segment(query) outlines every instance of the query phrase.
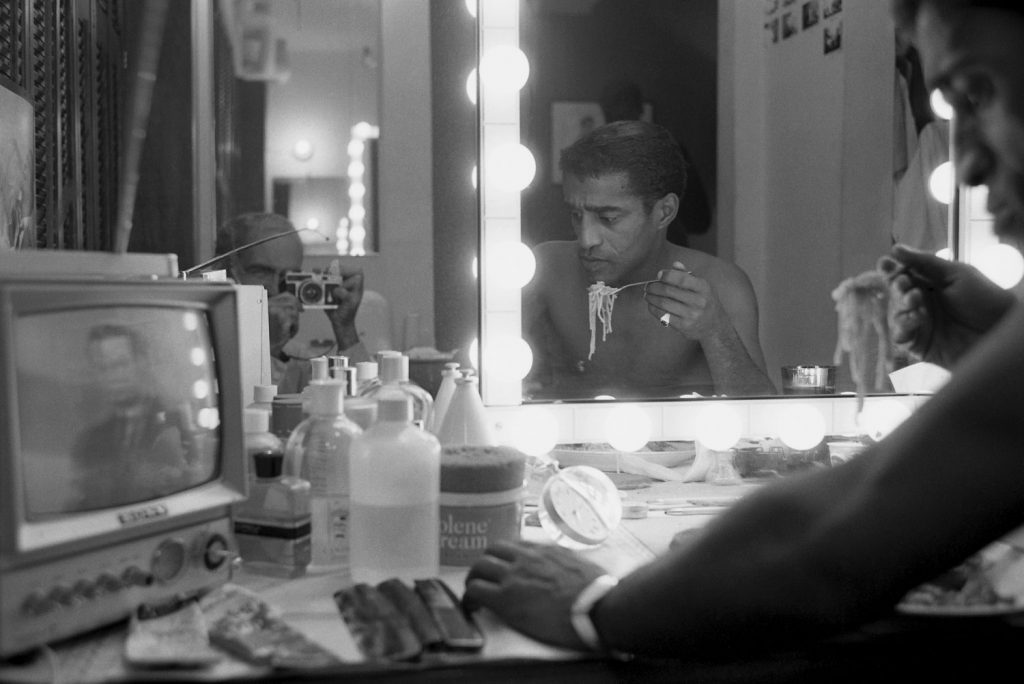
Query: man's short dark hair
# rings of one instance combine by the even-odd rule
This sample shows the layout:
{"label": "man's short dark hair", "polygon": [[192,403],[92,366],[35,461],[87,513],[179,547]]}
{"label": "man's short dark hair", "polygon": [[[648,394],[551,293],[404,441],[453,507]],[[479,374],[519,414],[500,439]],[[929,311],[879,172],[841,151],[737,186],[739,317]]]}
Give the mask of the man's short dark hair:
{"label": "man's short dark hair", "polygon": [[622,173],[627,174],[630,192],[642,198],[645,210],[649,212],[655,203],[670,193],[675,193],[681,200],[685,193],[687,178],[684,159],[679,145],[668,130],[656,124],[642,121],[616,121],[594,129],[562,151],[560,161],[561,172],[583,179]]}
{"label": "man's short dark hair", "polygon": [[221,255],[266,235],[295,229],[293,224],[285,217],[278,214],[270,213],[251,212],[238,215],[223,223],[219,228],[216,235],[215,254]]}
{"label": "man's short dark hair", "polygon": [[1024,7],[1020,0],[891,0],[891,10],[898,29],[902,31],[912,31],[918,13],[924,4],[929,4],[939,8],[951,11],[960,11],[972,8],[985,8],[1005,10],[1019,14],[1024,14]]}

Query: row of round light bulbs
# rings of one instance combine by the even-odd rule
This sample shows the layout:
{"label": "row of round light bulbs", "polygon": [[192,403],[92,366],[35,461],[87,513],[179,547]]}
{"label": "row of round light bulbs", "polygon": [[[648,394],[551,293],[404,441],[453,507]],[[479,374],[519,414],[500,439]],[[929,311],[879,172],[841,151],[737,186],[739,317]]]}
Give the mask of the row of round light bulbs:
{"label": "row of round light bulbs", "polygon": [[[973,258],[974,265],[995,283],[1006,289],[1014,287],[1024,276],[1024,258],[1018,250],[1006,244],[994,244],[980,250]],[[955,195],[956,184],[954,167],[950,159],[938,165],[930,174],[928,184],[930,193],[936,200],[945,205],[950,205]],[[940,118],[947,121],[952,119],[954,112],[953,108],[945,99],[940,90],[936,89],[932,93],[929,100],[932,111]],[[937,254],[948,259],[953,257],[949,249],[942,249]],[[981,186],[974,191],[987,193],[987,187]]]}

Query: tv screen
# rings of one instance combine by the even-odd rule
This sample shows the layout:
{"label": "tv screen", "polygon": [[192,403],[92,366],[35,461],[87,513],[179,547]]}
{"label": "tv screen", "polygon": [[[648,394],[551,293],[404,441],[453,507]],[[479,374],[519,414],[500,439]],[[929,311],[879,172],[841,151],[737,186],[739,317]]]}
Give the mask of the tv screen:
{"label": "tv screen", "polygon": [[21,442],[24,514],[26,522],[43,521],[71,513],[81,513],[134,504],[186,490],[218,478],[220,465],[220,408],[210,324],[205,308],[183,305],[116,304],[23,311],[12,320],[18,404],[18,432]]}

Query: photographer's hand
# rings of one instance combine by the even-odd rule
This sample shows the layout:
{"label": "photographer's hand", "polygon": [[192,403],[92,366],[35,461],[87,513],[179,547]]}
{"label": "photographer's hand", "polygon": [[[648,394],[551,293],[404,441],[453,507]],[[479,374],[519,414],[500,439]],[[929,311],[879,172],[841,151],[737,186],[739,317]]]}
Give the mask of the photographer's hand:
{"label": "photographer's hand", "polygon": [[275,357],[279,356],[285,344],[298,333],[300,306],[298,299],[292,293],[280,293],[268,299],[269,339],[271,354]]}
{"label": "photographer's hand", "polygon": [[331,272],[336,272],[342,279],[342,284],[333,286],[333,293],[338,308],[325,310],[331,323],[339,351],[347,349],[359,343],[359,338],[355,323],[356,315],[362,299],[364,275],[361,268],[352,266],[347,267],[340,265],[336,259],[331,268]]}

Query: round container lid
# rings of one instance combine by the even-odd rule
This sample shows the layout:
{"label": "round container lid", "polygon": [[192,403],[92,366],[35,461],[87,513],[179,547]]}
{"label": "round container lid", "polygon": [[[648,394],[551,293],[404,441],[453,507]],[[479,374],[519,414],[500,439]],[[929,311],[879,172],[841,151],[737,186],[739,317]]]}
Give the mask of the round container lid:
{"label": "round container lid", "polygon": [[254,385],[254,401],[262,403],[270,403],[277,395],[277,386],[272,384],[266,385]]}
{"label": "round container lid", "polygon": [[447,446],[442,449],[440,488],[441,492],[460,493],[474,493],[502,491],[522,486],[525,478],[526,455],[518,450],[508,446]]}
{"label": "round container lid", "polygon": [[279,451],[262,451],[253,454],[254,469],[256,477],[262,479],[271,479],[279,477],[283,471],[283,453]]}

